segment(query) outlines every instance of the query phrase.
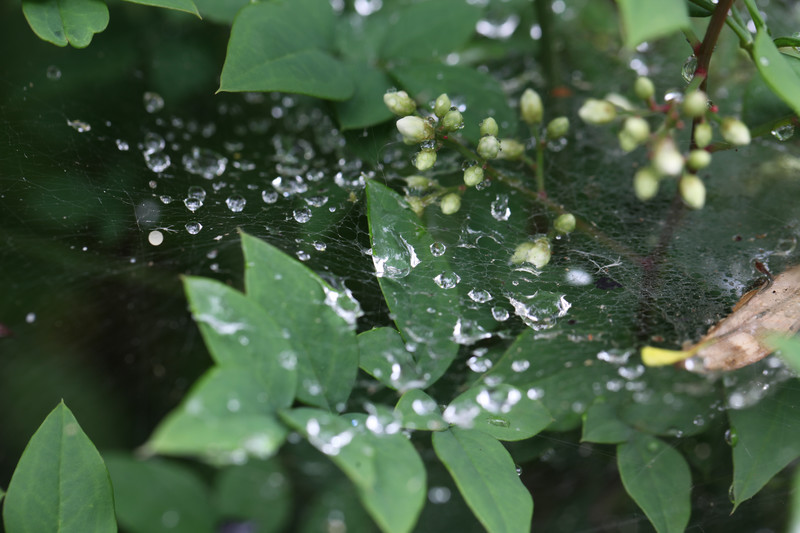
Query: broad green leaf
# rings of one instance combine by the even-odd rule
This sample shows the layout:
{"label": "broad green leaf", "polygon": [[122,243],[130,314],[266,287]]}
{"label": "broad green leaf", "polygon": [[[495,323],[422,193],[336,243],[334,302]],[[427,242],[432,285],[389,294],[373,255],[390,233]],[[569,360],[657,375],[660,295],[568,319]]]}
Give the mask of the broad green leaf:
{"label": "broad green leaf", "polygon": [[411,531],[424,504],[426,492],[426,475],[424,465],[407,437],[400,433],[374,433],[366,428],[371,426],[368,418],[362,415],[338,416],[316,409],[303,408],[282,412],[285,421],[304,435],[312,445],[327,455],[355,484],[362,502],[372,517],[385,533],[405,533]]}
{"label": "broad green leaf", "polygon": [[755,406],[740,410],[728,409],[728,415],[731,426],[737,437],[733,449],[733,492],[734,510],[744,501],[752,497],[776,474],[791,462],[800,457],[800,427],[797,423],[800,412],[800,391],[795,382],[781,388],[777,394],[763,399]]}
{"label": "broad green leaf", "polygon": [[419,377],[423,374],[414,360],[412,353],[408,351],[402,337],[396,329],[388,327],[381,327],[366,331],[358,335],[359,352],[359,365],[363,370],[388,387],[401,391],[415,388],[424,387],[427,383]]}
{"label": "broad green leaf", "polygon": [[253,524],[259,532],[268,533],[283,531],[292,510],[292,496],[288,473],[284,470],[276,459],[266,461],[249,460],[246,464],[227,467],[219,472],[215,482],[214,499],[218,513],[223,517]]}
{"label": "broad green leaf", "polygon": [[294,400],[297,381],[297,356],[284,336],[283,331],[263,307],[259,306],[254,300],[218,281],[199,277],[186,277],[183,282],[194,320],[200,329],[206,344],[216,364],[221,366],[242,368],[258,377],[264,388],[263,393],[273,410],[290,406]]}
{"label": "broad green leaf", "polygon": [[510,533],[530,531],[533,508],[533,502],[530,494],[520,480],[513,460],[502,444],[493,437],[481,431],[452,428],[447,431],[432,433],[434,451],[449,471],[465,500],[476,516],[490,533]]}
{"label": "broad green leaf", "polygon": [[201,17],[195,4],[192,0],[124,0],[128,2],[149,6],[160,7],[184,12],[196,15],[199,19]]}
{"label": "broad green leaf", "polygon": [[274,247],[252,236],[242,233],[242,245],[245,257],[245,281],[247,297],[260,304],[285,331],[298,359],[298,399],[310,405],[332,409],[346,401],[353,386],[358,367],[358,344],[354,331],[355,321],[360,312],[359,305],[346,294],[336,291],[305,266]]}
{"label": "broad green leaf", "polygon": [[790,506],[791,506],[790,511],[789,523],[786,531],[793,532],[800,531],[800,468],[796,467],[794,472],[791,492],[792,494]]}
{"label": "broad green leaf", "polygon": [[279,91],[304,94],[334,100],[345,100],[353,94],[354,84],[348,68],[326,51],[332,43],[334,18],[330,3],[326,0],[294,0],[252,4],[240,10],[233,24],[226,57],[221,77],[220,91]]}
{"label": "broad green leaf", "polygon": [[395,322],[406,342],[414,345],[413,354],[420,372],[417,377],[426,385],[434,382],[446,371],[458,351],[458,345],[450,340],[458,320],[458,293],[452,288],[441,288],[434,280],[439,276],[453,277],[454,272],[446,257],[433,255],[430,248],[434,241],[424,227],[421,220],[407,207],[401,197],[387,187],[374,181],[368,181],[367,186],[368,216],[373,253],[372,257],[383,294],[390,310],[395,315]]}
{"label": "broad green leaf", "polygon": [[528,396],[525,391],[508,384],[502,384],[492,387],[482,384],[478,384],[454,399],[444,411],[444,418],[447,422],[464,427],[471,427],[487,433],[500,440],[511,441],[524,440],[537,434],[547,427],[553,420],[550,414],[541,402]]}
{"label": "broad green leaf", "polygon": [[656,438],[636,431],[628,442],[619,445],[617,449],[617,459],[620,476],[627,492],[642,510],[659,533],[683,532],[688,523],[691,511],[690,493],[691,489],[691,475],[688,465],[680,453],[666,443]]}
{"label": "broad green leaf", "polygon": [[684,0],[617,0],[623,25],[625,46],[629,48],[634,48],[642,42],[665,36],[689,27],[690,23],[685,2]]}
{"label": "broad green leaf", "polygon": [[500,127],[499,137],[516,136],[517,116],[509,107],[505,94],[498,81],[490,75],[470,67],[418,62],[412,65],[397,66],[389,69],[389,74],[398,80],[401,86],[420,102],[433,101],[440,93],[447,93],[452,101],[465,104],[467,108],[465,115],[475,118],[465,122],[465,127],[458,133],[475,143],[479,137],[479,123],[486,117],[493,116]]}
{"label": "broad green leaf", "polygon": [[390,119],[393,115],[383,102],[383,95],[394,85],[384,72],[365,63],[353,63],[347,65],[350,69],[352,78],[358,80],[351,98],[342,102],[337,102],[335,106],[337,117],[342,130],[350,130],[375,125]]}
{"label": "broad green leaf", "polygon": [[214,464],[237,464],[249,456],[263,459],[273,455],[284,441],[288,430],[274,417],[274,406],[270,404],[266,391],[266,384],[249,369],[236,367],[213,367],[197,381],[179,407],[172,411],[158,426],[143,449],[151,453],[198,456]]}
{"label": "broad green leaf", "polygon": [[201,17],[205,20],[231,25],[240,9],[251,3],[249,0],[195,0],[194,2],[198,9]]}
{"label": "broad green leaf", "polygon": [[7,533],[36,533],[48,531],[57,531],[61,533],[116,532],[117,526],[114,511],[114,498],[108,472],[102,458],[69,409],[62,401],[47,417],[31,438],[22,455],[13,474],[6,493],[3,511],[3,522]]}
{"label": "broad green leaf", "polygon": [[395,411],[401,418],[403,427],[416,430],[428,430],[437,431],[446,429],[448,425],[444,420],[438,405],[435,400],[419,389],[412,389],[403,394],[395,407]]}
{"label": "broad green leaf", "polygon": [[99,0],[24,0],[22,4],[23,12],[34,33],[41,39],[63,47],[69,44],[76,48],[83,48],[89,45],[94,34],[101,32],[108,26],[109,14],[106,4]]}
{"label": "broad green leaf", "polygon": [[792,368],[795,372],[800,373],[800,338],[796,337],[785,337],[776,335],[768,339],[769,345],[780,351],[780,356],[786,364]]}
{"label": "broad green leaf", "polygon": [[782,100],[788,104],[795,113],[800,114],[800,76],[789,64],[790,59],[783,56],[778,50],[765,29],[761,27],[758,31],[753,44],[753,59],[760,74],[766,83]]}
{"label": "broad green leaf", "polygon": [[[299,533],[326,533],[330,531],[332,524],[335,528],[339,520],[346,525],[348,531],[354,531],[360,533],[371,533],[380,531],[359,500],[359,495],[354,491],[351,482],[345,478],[335,483],[327,485],[317,492],[313,500],[304,504]],[[337,521],[331,521],[332,517]]]}
{"label": "broad green leaf", "polygon": [[441,57],[464,45],[475,32],[475,27],[482,14],[482,10],[479,6],[460,0],[427,0],[411,4],[396,10],[388,20],[388,25],[380,56],[386,60],[398,60],[409,61]]}
{"label": "broad green leaf", "polygon": [[597,401],[583,414],[583,424],[581,441],[586,442],[614,444],[625,442],[630,438],[633,432],[633,428],[626,424],[618,417],[616,407],[603,401]]}
{"label": "broad green leaf", "polygon": [[216,531],[215,524],[217,520],[207,488],[201,478],[186,466],[161,459],[138,460],[119,453],[109,453],[105,458],[113,484],[117,517],[121,526],[131,533],[212,533]]}

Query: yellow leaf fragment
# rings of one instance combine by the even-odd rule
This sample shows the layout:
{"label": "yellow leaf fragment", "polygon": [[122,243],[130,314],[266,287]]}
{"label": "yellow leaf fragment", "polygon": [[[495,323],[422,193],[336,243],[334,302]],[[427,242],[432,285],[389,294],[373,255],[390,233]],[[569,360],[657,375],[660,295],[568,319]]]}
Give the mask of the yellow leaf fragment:
{"label": "yellow leaf fragment", "polygon": [[694,352],[681,350],[671,350],[650,346],[646,346],[641,349],[641,356],[644,364],[648,366],[661,366],[670,365],[684,360],[692,356]]}

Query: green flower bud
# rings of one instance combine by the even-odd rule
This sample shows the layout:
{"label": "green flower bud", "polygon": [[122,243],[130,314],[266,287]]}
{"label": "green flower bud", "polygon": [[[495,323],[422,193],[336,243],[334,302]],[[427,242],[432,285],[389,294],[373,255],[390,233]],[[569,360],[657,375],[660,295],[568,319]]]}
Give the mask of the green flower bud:
{"label": "green flower bud", "polygon": [[634,191],[637,198],[642,201],[646,201],[651,199],[657,194],[659,186],[659,178],[657,173],[650,167],[645,167],[637,171],[634,177]]}
{"label": "green flower bud", "polygon": [[711,153],[705,150],[701,149],[697,149],[691,151],[688,157],[687,162],[689,168],[695,171],[702,169],[706,167],[710,164],[712,158]]}
{"label": "green flower bud", "polygon": [[661,175],[676,176],[682,171],[684,163],[684,159],[682,155],[678,150],[672,138],[667,137],[660,140],[655,146],[652,157],[652,164],[654,169]]}
{"label": "green flower bud", "polygon": [[640,117],[629,117],[624,121],[623,130],[627,132],[631,139],[640,144],[644,142],[649,138],[650,132],[650,128],[648,122],[644,119]]}
{"label": "green flower bud", "polygon": [[625,152],[630,152],[637,148],[640,143],[635,140],[630,133],[623,129],[618,134],[618,138],[620,146]]}
{"label": "green flower bud", "polygon": [[615,108],[619,108],[628,111],[634,111],[635,107],[627,98],[620,94],[611,92],[605,95],[603,100],[608,102],[612,104]]}
{"label": "green flower bud", "polygon": [[695,143],[699,148],[703,148],[707,147],[710,143],[712,139],[713,133],[712,128],[710,124],[706,122],[703,122],[696,125],[694,131],[694,139]]}
{"label": "green flower bud", "polygon": [[745,124],[739,120],[731,117],[723,119],[720,129],[722,135],[725,140],[731,144],[740,146],[750,144],[751,138],[749,130]]}
{"label": "green flower bud", "polygon": [[459,211],[461,204],[461,196],[456,193],[450,193],[444,196],[443,196],[440,203],[440,207],[443,214],[448,215],[454,214]]}
{"label": "green flower bud", "polygon": [[513,160],[518,160],[524,155],[525,147],[522,143],[513,139],[500,139],[500,151],[497,157],[500,159]]}
{"label": "green flower bud", "polygon": [[599,125],[609,123],[616,117],[616,110],[613,104],[605,100],[588,99],[578,111],[579,116],[585,123]]}
{"label": "green flower bud", "polygon": [[419,189],[423,190],[429,188],[432,184],[432,180],[426,177],[418,175],[412,175],[404,178],[408,187],[414,189]]}
{"label": "green flower bud", "polygon": [[559,215],[554,222],[554,228],[558,233],[565,234],[571,233],[575,229],[576,225],[576,219],[574,215],[570,213],[564,213],[566,214]]}
{"label": "green flower bud", "polygon": [[648,101],[653,97],[655,92],[655,88],[653,82],[649,78],[645,77],[640,77],[636,79],[634,86],[634,91],[637,97],[643,100]]}
{"label": "green flower bud", "polygon": [[511,264],[520,264],[526,260],[528,253],[533,247],[535,243],[528,241],[522,243],[517,246],[514,253],[511,258]]}
{"label": "green flower bud", "polygon": [[486,135],[480,139],[477,149],[478,155],[484,159],[493,159],[497,157],[500,149],[500,144],[497,138],[491,135]]}
{"label": "green flower bud", "polygon": [[447,94],[443,92],[436,100],[434,106],[434,114],[440,119],[444,117],[450,110],[451,106],[451,102]]}
{"label": "green flower bud", "polygon": [[685,96],[682,106],[683,111],[685,115],[691,118],[698,118],[704,116],[708,109],[708,97],[703,91],[695,90],[685,95]]}
{"label": "green flower bud", "polygon": [[543,108],[542,101],[538,93],[532,89],[528,88],[523,93],[520,99],[520,112],[522,120],[530,125],[541,123],[543,116]]}
{"label": "green flower bud", "polygon": [[484,178],[484,172],[482,167],[478,165],[474,165],[467,168],[464,172],[463,176],[463,180],[466,186],[471,187],[476,185],[482,182]]}
{"label": "green flower bud", "polygon": [[437,157],[436,151],[432,149],[426,148],[417,153],[414,159],[414,164],[418,171],[424,171],[429,169],[433,167],[436,161]]}
{"label": "green flower bud", "polygon": [[549,140],[557,140],[566,135],[569,130],[569,118],[562,116],[554,119],[549,122],[546,129],[546,135]]}
{"label": "green flower bud", "polygon": [[684,203],[691,208],[696,209],[700,209],[704,206],[706,194],[706,189],[701,179],[697,176],[693,174],[684,174],[681,178],[679,184],[679,190]]}
{"label": "green flower bud", "polygon": [[425,206],[422,200],[417,197],[412,196],[405,198],[406,202],[411,210],[418,216],[422,216]]}
{"label": "green flower bud", "polygon": [[480,134],[483,136],[496,136],[498,133],[498,126],[496,121],[493,117],[489,117],[480,123]]}
{"label": "green flower bud", "polygon": [[426,120],[416,116],[406,116],[397,121],[396,126],[407,144],[414,144],[433,139],[436,136],[432,125]]}
{"label": "green flower bud", "polygon": [[384,94],[383,98],[385,104],[393,114],[400,116],[405,116],[413,114],[416,109],[416,104],[405,91],[391,91]]}
{"label": "green flower bud", "polygon": [[528,251],[525,261],[533,264],[538,269],[542,268],[548,264],[551,258],[551,249],[549,240],[545,237],[543,237],[536,240]]}
{"label": "green flower bud", "polygon": [[444,116],[442,120],[442,129],[447,132],[455,131],[462,128],[464,124],[462,115],[457,109],[452,109],[447,112]]}

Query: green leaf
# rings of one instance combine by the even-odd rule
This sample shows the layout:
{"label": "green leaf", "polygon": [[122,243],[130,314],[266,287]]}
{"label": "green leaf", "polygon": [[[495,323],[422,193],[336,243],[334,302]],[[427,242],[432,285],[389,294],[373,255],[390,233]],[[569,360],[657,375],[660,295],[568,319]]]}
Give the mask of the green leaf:
{"label": "green leaf", "polygon": [[292,494],[288,475],[277,460],[273,459],[268,461],[249,461],[243,465],[231,466],[220,471],[215,481],[215,503],[219,514],[223,517],[253,524],[260,533],[269,533],[283,531],[292,510]]}
{"label": "green leaf", "polygon": [[368,181],[367,186],[368,215],[374,262],[382,291],[397,326],[407,343],[412,340],[415,347],[413,354],[419,369],[417,377],[424,383],[423,387],[436,381],[447,369],[457,353],[458,345],[450,340],[458,320],[458,295],[456,290],[440,288],[434,280],[437,276],[454,272],[444,256],[434,256],[429,249],[434,241],[416,215],[406,207],[401,197],[387,187],[374,181]]}
{"label": "green leaf", "polygon": [[337,102],[335,106],[337,117],[342,130],[348,130],[362,128],[378,124],[390,119],[393,115],[383,102],[383,96],[392,86],[392,82],[383,71],[364,63],[352,63],[348,65],[352,78],[358,80],[351,98],[342,102]]}
{"label": "green leaf", "polygon": [[583,424],[581,441],[588,442],[614,444],[625,442],[630,438],[633,432],[633,428],[626,424],[618,417],[616,407],[603,401],[597,401],[583,414]]}
{"label": "green leaf", "polygon": [[777,394],[763,399],[753,407],[741,410],[729,409],[728,414],[732,430],[737,436],[733,450],[733,492],[734,510],[744,501],[752,497],[776,474],[791,462],[800,457],[800,428],[797,423],[800,412],[800,390],[795,383],[790,386],[782,387]]}
{"label": "green leaf", "polygon": [[780,53],[765,29],[759,28],[753,46],[753,59],[760,74],[769,87],[785,102],[790,106],[795,113],[800,114],[800,77],[797,73],[789,64],[789,60]]}
{"label": "green leaf", "polygon": [[411,531],[424,504],[426,495],[426,474],[424,466],[413,446],[402,433],[374,433],[366,428],[370,423],[363,415],[339,416],[317,409],[302,408],[283,412],[284,420],[304,435],[312,445],[327,455],[355,484],[362,502],[372,517],[385,533],[405,533]]}
{"label": "green leaf", "polygon": [[800,531],[800,468],[796,467],[794,472],[792,485],[789,522],[786,531],[795,532]]}
{"label": "green leaf", "polygon": [[279,91],[302,94],[334,100],[345,100],[353,94],[354,84],[347,67],[324,50],[331,45],[334,18],[330,3],[326,0],[293,0],[287,1],[251,4],[240,10],[233,24],[226,57],[221,77],[220,91]]}
{"label": "green leaf", "polygon": [[140,460],[118,453],[104,455],[113,484],[117,517],[121,526],[131,533],[214,533],[217,519],[206,487],[202,479],[190,469],[180,464],[160,459]]}
{"label": "green leaf", "polygon": [[267,458],[276,452],[286,437],[287,430],[273,415],[274,409],[265,393],[267,385],[248,368],[228,367],[214,367],[205,373],[192,388],[180,406],[170,413],[158,426],[144,448],[151,453],[198,456],[214,464],[237,464],[248,457]]}
{"label": "green leaf", "polygon": [[533,509],[533,502],[530,494],[520,480],[513,460],[501,443],[491,436],[481,431],[452,428],[448,431],[432,433],[434,451],[449,471],[465,500],[476,516],[488,531],[492,533],[530,532]]}
{"label": "green leaf", "polygon": [[243,368],[257,376],[262,384],[266,402],[274,410],[290,406],[294,400],[297,381],[297,356],[284,336],[283,330],[263,308],[250,298],[226,285],[211,279],[198,277],[185,277],[184,286],[194,319],[216,364],[221,366]]}
{"label": "green leaf", "polygon": [[198,9],[201,17],[205,20],[231,25],[240,9],[251,3],[249,0],[195,0],[194,2]]}
{"label": "green leaf", "polygon": [[410,61],[440,57],[464,45],[475,32],[475,27],[482,14],[482,10],[479,6],[459,0],[428,0],[415,3],[396,10],[388,20],[384,42],[381,52],[382,59]]}
{"label": "green leaf", "polygon": [[358,305],[348,294],[336,291],[305,266],[274,247],[252,236],[242,233],[242,245],[245,257],[245,281],[247,297],[269,310],[273,320],[290,335],[288,339],[298,357],[298,399],[310,405],[332,409],[346,402],[354,383],[358,367],[358,344],[354,331],[355,321],[360,312]]}
{"label": "green leaf", "polygon": [[358,335],[359,352],[359,365],[363,370],[388,387],[401,391],[426,386],[426,381],[419,379],[422,373],[411,354],[406,348],[405,343],[397,330],[387,327],[381,327],[366,331]]}
{"label": "green leaf", "polygon": [[416,430],[428,430],[437,431],[446,429],[448,425],[444,420],[438,405],[435,400],[419,389],[412,389],[403,394],[395,407],[395,411],[400,417],[402,421],[403,427]]}
{"label": "green leaf", "polygon": [[796,337],[787,337],[776,335],[769,338],[768,341],[769,345],[780,351],[779,355],[784,362],[793,369],[796,373],[800,374],[800,338]]}
{"label": "green leaf", "polygon": [[618,446],[617,457],[619,472],[626,491],[644,512],[658,533],[683,532],[688,523],[691,511],[690,493],[691,489],[691,477],[689,467],[681,454],[666,443],[654,437],[636,431],[629,441]]}
{"label": "green leaf", "polygon": [[94,34],[101,32],[108,26],[109,14],[106,4],[99,0],[24,0],[22,6],[24,15],[35,34],[41,39],[62,47],[70,44],[76,48],[83,48],[89,45]]}
{"label": "green leaf", "polygon": [[31,438],[22,455],[10,481],[5,498],[3,513],[4,526],[7,533],[37,533],[47,531],[57,531],[61,533],[116,532],[117,528],[114,512],[114,500],[110,479],[102,458],[71,412],[62,401],[47,417]]}
{"label": "green leaf", "polygon": [[687,11],[685,0],[617,0],[623,26],[625,47],[633,48],[645,41],[665,36],[671,33],[679,31],[690,26],[690,22]]}
{"label": "green leaf", "polygon": [[529,398],[525,392],[511,385],[503,384],[492,387],[479,383],[453,400],[444,412],[444,419],[448,422],[464,427],[471,427],[487,433],[499,440],[514,441],[530,438],[545,429],[553,420],[549,412],[539,400]]}
{"label": "green leaf", "polygon": [[192,14],[200,18],[202,18],[196,6],[192,0],[124,0],[131,3],[132,3],[169,9],[180,11]]}

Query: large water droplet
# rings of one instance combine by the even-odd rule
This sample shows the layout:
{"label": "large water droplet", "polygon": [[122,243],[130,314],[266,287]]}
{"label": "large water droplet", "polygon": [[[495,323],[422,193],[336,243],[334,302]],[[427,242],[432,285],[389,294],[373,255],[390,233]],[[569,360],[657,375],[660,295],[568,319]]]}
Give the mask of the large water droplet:
{"label": "large water droplet", "polygon": [[693,55],[687,58],[683,65],[681,69],[681,75],[686,83],[690,83],[694,76],[697,66],[697,58]]}
{"label": "large water droplet", "polygon": [[47,78],[53,81],[57,81],[61,79],[62,73],[58,67],[54,65],[50,65],[47,69],[46,74]]}
{"label": "large water droplet", "polygon": [[226,199],[226,204],[228,208],[231,212],[237,213],[243,211],[246,204],[246,199],[240,195],[232,195]]}
{"label": "large water droplet", "polygon": [[732,427],[725,431],[724,438],[726,442],[729,446],[734,447],[738,444],[738,435],[735,429]]}
{"label": "large water droplet", "polygon": [[148,113],[155,113],[163,109],[164,105],[164,100],[162,96],[155,92],[145,92],[143,95],[143,101],[145,109]]}
{"label": "large water droplet", "polygon": [[496,220],[501,221],[508,220],[512,212],[508,206],[509,197],[505,194],[497,194],[495,200],[491,204],[491,214]]}
{"label": "large water droplet", "polygon": [[154,172],[160,173],[166,170],[171,164],[171,159],[169,155],[162,152],[156,152],[154,153],[145,153],[144,156],[147,167]]}
{"label": "large water droplet", "polygon": [[312,213],[310,209],[306,207],[304,207],[293,211],[293,219],[299,223],[305,223],[309,221],[312,217]]}
{"label": "large water droplet", "polygon": [[438,257],[443,255],[446,251],[446,244],[439,242],[435,242],[430,245],[430,251],[433,256]]}
{"label": "large water droplet", "polygon": [[441,288],[446,289],[450,289],[455,288],[461,279],[457,273],[453,272],[444,272],[434,277],[434,282]]}
{"label": "large water droplet", "polygon": [[194,212],[198,210],[199,208],[203,206],[203,200],[199,198],[195,197],[188,197],[184,199],[184,203],[186,207],[189,211]]}
{"label": "large water droplet", "polygon": [[479,290],[473,289],[469,291],[468,296],[474,301],[480,303],[484,303],[490,301],[492,298],[491,294],[485,290]]}
{"label": "large water droplet", "polygon": [[263,192],[262,190],[262,199],[265,203],[270,204],[274,204],[278,199],[278,193],[273,191],[272,192],[264,190]]}
{"label": "large water droplet", "polygon": [[152,154],[164,150],[166,143],[163,137],[157,133],[153,132],[148,132],[145,136],[144,140],[142,144],[142,149],[145,154]]}
{"label": "large water droplet", "polygon": [[67,124],[74,129],[80,133],[87,132],[91,130],[91,125],[83,121],[75,119],[77,120],[67,120]]}
{"label": "large water droplet", "polygon": [[793,135],[795,130],[794,125],[790,124],[786,124],[776,128],[771,131],[771,134],[778,140],[782,142],[790,139]]}
{"label": "large water droplet", "polygon": [[212,179],[223,174],[226,169],[228,161],[227,158],[210,149],[193,147],[189,154],[184,154],[182,161],[184,168],[192,174],[200,175],[207,179]]}
{"label": "large water droplet", "polygon": [[185,225],[185,227],[188,233],[194,235],[198,234],[201,230],[203,225],[198,222],[190,222]]}
{"label": "large water droplet", "polygon": [[198,186],[189,186],[187,194],[187,198],[195,198],[200,200],[201,202],[205,200],[206,196],[206,191],[202,187]]}
{"label": "large water droplet", "polygon": [[509,311],[505,308],[498,306],[494,306],[491,311],[493,317],[497,322],[502,322],[508,319],[510,315]]}
{"label": "large water droplet", "polygon": [[519,300],[512,297],[507,298],[514,308],[515,314],[521,318],[525,324],[535,330],[547,329],[555,325],[557,318],[562,317],[567,313],[571,306],[564,296],[544,291],[538,291],[532,295],[527,297],[523,297]]}

